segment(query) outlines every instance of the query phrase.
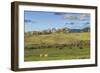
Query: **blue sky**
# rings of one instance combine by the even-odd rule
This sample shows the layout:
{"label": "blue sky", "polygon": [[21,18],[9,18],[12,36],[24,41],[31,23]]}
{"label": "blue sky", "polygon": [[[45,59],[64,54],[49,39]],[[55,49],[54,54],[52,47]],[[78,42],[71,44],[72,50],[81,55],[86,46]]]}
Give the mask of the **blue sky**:
{"label": "blue sky", "polygon": [[65,12],[67,13],[61,12],[50,12],[36,11],[24,11],[24,23],[25,29],[24,27],[25,31],[25,32],[34,31],[40,31],[48,29],[56,28],[57,29],[66,27],[72,29],[81,29],[86,27],[90,27],[90,14],[86,13],[71,13]]}

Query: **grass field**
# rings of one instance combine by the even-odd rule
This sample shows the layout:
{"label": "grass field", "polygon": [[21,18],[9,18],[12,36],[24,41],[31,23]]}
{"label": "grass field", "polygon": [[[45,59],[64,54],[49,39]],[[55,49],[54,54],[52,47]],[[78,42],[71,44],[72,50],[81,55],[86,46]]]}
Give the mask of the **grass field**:
{"label": "grass field", "polygon": [[55,33],[43,35],[25,35],[24,39],[25,43],[24,59],[26,61],[39,61],[43,60],[41,61],[48,60],[62,60],[77,59],[85,59],[90,58],[90,48],[89,44],[90,36],[89,32],[78,32],[74,33]]}

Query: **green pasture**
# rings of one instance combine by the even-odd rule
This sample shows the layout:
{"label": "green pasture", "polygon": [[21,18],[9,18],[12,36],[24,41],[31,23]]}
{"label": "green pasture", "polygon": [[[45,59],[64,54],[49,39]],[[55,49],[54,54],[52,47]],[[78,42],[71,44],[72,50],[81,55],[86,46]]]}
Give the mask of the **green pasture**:
{"label": "green pasture", "polygon": [[[76,32],[78,33],[55,33],[44,35],[31,35],[29,36],[25,35],[24,38],[25,43],[24,46],[25,44],[24,59],[26,61],[38,61],[53,60],[62,60],[77,59],[85,59],[90,58],[90,48],[89,44],[90,36],[89,32],[78,32],[80,33]],[[87,42],[85,44],[85,41],[89,41]],[[38,48],[37,46],[38,44]],[[35,44],[37,45],[34,45]],[[62,46],[59,46],[60,45]],[[55,47],[56,46],[58,47]],[[35,47],[37,48],[34,48]],[[43,56],[40,56],[41,55]],[[46,55],[48,56],[45,56]]]}

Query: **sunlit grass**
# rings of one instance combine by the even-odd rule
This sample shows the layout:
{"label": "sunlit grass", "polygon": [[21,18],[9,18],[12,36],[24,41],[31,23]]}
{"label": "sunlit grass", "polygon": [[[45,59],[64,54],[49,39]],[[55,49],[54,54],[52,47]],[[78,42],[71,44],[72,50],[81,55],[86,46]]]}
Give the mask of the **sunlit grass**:
{"label": "sunlit grass", "polygon": [[[85,59],[90,58],[90,47],[84,46],[82,46],[82,50],[80,47],[71,46],[71,48],[67,46],[61,48],[61,50],[58,46],[57,48],[51,47],[47,48],[46,46],[45,48],[41,47],[36,49],[30,48],[32,49],[26,48],[26,47],[31,45],[32,44],[37,44],[42,45],[47,44],[51,45],[60,44],[58,45],[63,44],[67,44],[72,43],[76,41],[82,40],[86,41],[84,40],[90,40],[90,36],[89,32],[83,32],[79,33],[65,33],[67,34],[63,33],[61,33],[57,34],[59,33],[55,33],[44,35],[37,35],[25,36],[25,45],[24,60],[27,61],[37,61],[52,60],[63,60],[78,59]],[[46,54],[48,54],[48,56],[43,56]],[[44,55],[40,57],[40,54]]]}

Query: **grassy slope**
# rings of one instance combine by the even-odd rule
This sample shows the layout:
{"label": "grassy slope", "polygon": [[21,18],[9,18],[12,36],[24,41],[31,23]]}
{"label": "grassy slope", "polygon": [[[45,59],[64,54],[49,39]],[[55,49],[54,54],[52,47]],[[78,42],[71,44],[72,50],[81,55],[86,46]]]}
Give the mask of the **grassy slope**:
{"label": "grassy slope", "polygon": [[57,44],[64,43],[68,43],[69,41],[80,40],[89,40],[90,36],[89,38],[89,33],[66,33],[68,34],[61,33],[59,34],[55,33],[53,34],[45,35],[41,35],[35,36],[25,37],[25,45],[32,44],[42,44],[40,43],[52,44],[59,43]]}
{"label": "grassy slope", "polygon": [[[64,49],[53,48],[49,48],[33,49],[29,49],[25,48],[25,61],[32,61],[47,60],[57,60],[61,59],[59,60],[64,59],[80,59],[89,58],[90,50],[88,47],[87,49],[84,45],[84,49],[80,49],[77,47],[78,48],[73,48],[71,49],[67,47],[62,48]],[[89,37],[89,33],[85,32],[87,33],[66,33],[68,34],[62,33],[58,33],[60,34],[55,33],[46,35],[41,35],[35,36],[37,35],[29,36],[25,36],[25,46],[27,46],[31,44],[59,44],[70,43],[71,41],[78,40],[89,40],[90,36]],[[48,54],[48,57],[42,57],[38,56],[41,54]]]}

